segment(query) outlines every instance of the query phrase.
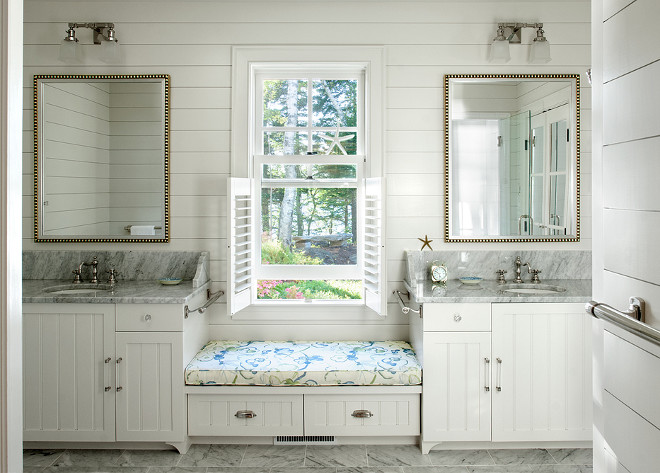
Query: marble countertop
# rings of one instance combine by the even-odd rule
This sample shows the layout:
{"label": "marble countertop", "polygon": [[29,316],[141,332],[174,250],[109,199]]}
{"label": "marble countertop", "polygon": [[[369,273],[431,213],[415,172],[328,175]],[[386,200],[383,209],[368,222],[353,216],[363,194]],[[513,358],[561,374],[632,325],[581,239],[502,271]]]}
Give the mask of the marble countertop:
{"label": "marble countertop", "polygon": [[[134,304],[149,303],[172,304],[186,304],[199,293],[204,292],[210,287],[210,282],[193,289],[193,281],[185,280],[177,285],[162,285],[157,281],[146,280],[128,281],[118,281],[111,290],[100,290],[92,293],[78,294],[55,294],[47,292],[47,288],[57,286],[76,287],[72,285],[70,280],[34,279],[36,280],[23,280],[22,303],[79,303]],[[77,287],[84,288],[91,286],[84,283]],[[107,286],[101,282],[100,287]]]}
{"label": "marble countertop", "polygon": [[[523,294],[504,292],[502,286],[494,280],[484,280],[475,285],[465,285],[457,279],[447,281],[445,288],[428,280],[420,281],[412,288],[407,281],[404,281],[405,287],[409,291],[411,300],[417,303],[486,302],[514,302],[518,303],[533,302],[587,302],[591,300],[592,290],[592,279],[572,279],[542,280],[541,285],[551,285],[564,287],[566,291],[562,292],[539,294]],[[512,284],[510,280],[506,283]]]}

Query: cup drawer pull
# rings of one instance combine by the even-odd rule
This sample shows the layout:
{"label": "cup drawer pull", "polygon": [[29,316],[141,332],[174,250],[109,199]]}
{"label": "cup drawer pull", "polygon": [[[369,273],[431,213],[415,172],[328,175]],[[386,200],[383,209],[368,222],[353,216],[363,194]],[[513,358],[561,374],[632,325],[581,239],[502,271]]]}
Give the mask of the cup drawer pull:
{"label": "cup drawer pull", "polygon": [[367,410],[355,410],[351,415],[356,418],[368,418],[373,417],[373,415],[371,411]]}
{"label": "cup drawer pull", "polygon": [[252,418],[256,417],[256,415],[253,411],[249,410],[240,410],[236,412],[235,417],[240,418]]}

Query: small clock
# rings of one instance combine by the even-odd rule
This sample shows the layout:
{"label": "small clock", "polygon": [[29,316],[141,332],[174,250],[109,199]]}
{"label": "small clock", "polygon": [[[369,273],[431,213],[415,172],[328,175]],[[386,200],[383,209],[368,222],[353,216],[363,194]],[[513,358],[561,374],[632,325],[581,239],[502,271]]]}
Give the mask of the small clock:
{"label": "small clock", "polygon": [[436,261],[434,261],[431,266],[431,278],[433,282],[447,283],[446,282],[448,278],[448,273],[447,268],[444,263],[442,264]]}

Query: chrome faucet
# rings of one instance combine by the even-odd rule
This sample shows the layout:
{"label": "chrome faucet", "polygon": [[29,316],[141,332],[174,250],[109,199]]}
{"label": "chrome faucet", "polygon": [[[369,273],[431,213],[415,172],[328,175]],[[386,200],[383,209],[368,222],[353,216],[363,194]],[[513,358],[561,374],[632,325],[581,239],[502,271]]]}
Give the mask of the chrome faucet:
{"label": "chrome faucet", "polygon": [[[523,283],[523,281],[521,275],[521,266],[523,266],[520,256],[517,256],[515,262],[516,267],[515,272],[516,276],[513,281],[515,283]],[[524,264],[529,265],[529,262]]]}
{"label": "chrome faucet", "polygon": [[92,277],[89,283],[98,283],[98,266],[99,260],[98,262],[97,256],[94,256],[91,262],[81,262],[77,270],[72,271],[75,274],[73,283],[78,283],[82,282],[81,278],[82,272],[82,266],[92,266]]}

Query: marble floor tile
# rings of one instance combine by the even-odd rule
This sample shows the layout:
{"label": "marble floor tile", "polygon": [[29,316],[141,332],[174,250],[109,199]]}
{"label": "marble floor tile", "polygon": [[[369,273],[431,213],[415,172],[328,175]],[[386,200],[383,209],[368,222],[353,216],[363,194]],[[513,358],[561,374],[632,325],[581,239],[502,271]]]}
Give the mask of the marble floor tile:
{"label": "marble floor tile", "polygon": [[303,467],[299,468],[295,467],[279,467],[270,469],[270,473],[336,473],[336,467]]}
{"label": "marble floor tile", "polygon": [[586,471],[581,470],[582,466],[570,465],[557,465],[548,464],[542,465],[527,464],[525,465],[506,465],[484,466],[468,466],[466,467],[469,473],[591,473]]}
{"label": "marble floor tile", "polygon": [[23,451],[23,466],[50,466],[60,457],[64,450],[31,449],[27,449]]}
{"label": "marble floor tile", "polygon": [[23,473],[40,473],[43,471],[44,467],[42,466],[24,466],[23,471]]}
{"label": "marble floor tile", "polygon": [[133,466],[146,466],[150,467],[155,466],[176,466],[179,461],[181,456],[177,451],[171,450],[124,450],[117,462],[118,466],[126,467]]}
{"label": "marble floor tile", "polygon": [[270,473],[271,467],[209,467],[207,469],[207,473]]}
{"label": "marble floor tile", "polygon": [[189,467],[167,466],[162,467],[150,467],[149,473],[207,473],[207,467]]}
{"label": "marble floor tile", "polygon": [[311,446],[307,446],[305,454],[305,466],[308,467],[326,466],[331,467],[354,467],[367,466],[367,459],[366,446],[362,445],[342,445],[324,446],[315,445]]}
{"label": "marble floor tile", "polygon": [[488,450],[495,463],[499,465],[548,464],[555,464],[557,463],[547,450],[543,449],[500,449],[498,450]]}
{"label": "marble floor tile", "polygon": [[337,467],[337,473],[403,473],[402,467],[383,466],[381,467]]}
{"label": "marble floor tile", "polygon": [[589,448],[582,449],[548,449],[548,451],[559,464],[589,465],[593,465],[593,450]]}
{"label": "marble floor tile", "polygon": [[375,446],[367,446],[367,454],[368,466],[430,466],[431,463],[428,455],[423,455],[418,447],[410,445],[379,445]]}
{"label": "marble floor tile", "polygon": [[186,454],[181,456],[177,466],[183,467],[186,466],[209,467],[230,466],[240,466],[247,447],[246,445],[192,445]]}
{"label": "marble floor tile", "polygon": [[107,466],[95,466],[91,465],[83,466],[66,466],[68,465],[56,466],[47,467],[41,472],[48,473],[146,473],[151,469],[148,467],[129,467]]}
{"label": "marble floor tile", "polygon": [[433,465],[492,465],[495,463],[487,450],[434,450],[429,453],[429,457]]}
{"label": "marble floor tile", "polygon": [[117,462],[123,451],[114,449],[110,450],[94,449],[90,450],[65,450],[53,464],[53,466],[61,467],[64,466],[89,467],[97,467],[118,466]]}
{"label": "marble floor tile", "polygon": [[406,473],[468,473],[467,467],[463,466],[425,466],[423,467],[403,467],[403,472]]}
{"label": "marble floor tile", "polygon": [[266,466],[275,467],[303,467],[305,456],[305,446],[284,446],[262,445],[248,445],[241,466],[255,466],[262,467]]}

